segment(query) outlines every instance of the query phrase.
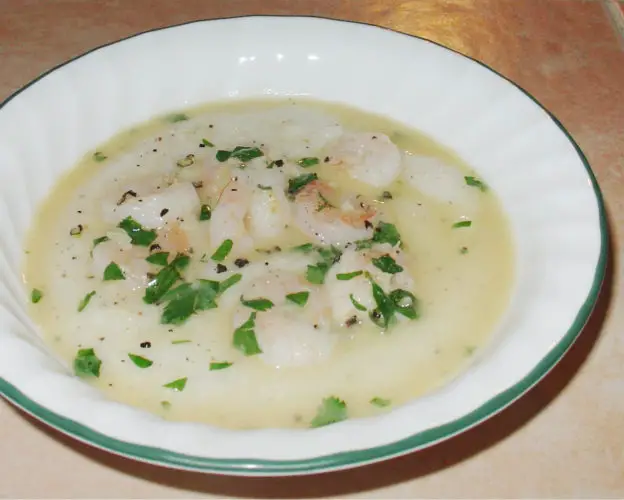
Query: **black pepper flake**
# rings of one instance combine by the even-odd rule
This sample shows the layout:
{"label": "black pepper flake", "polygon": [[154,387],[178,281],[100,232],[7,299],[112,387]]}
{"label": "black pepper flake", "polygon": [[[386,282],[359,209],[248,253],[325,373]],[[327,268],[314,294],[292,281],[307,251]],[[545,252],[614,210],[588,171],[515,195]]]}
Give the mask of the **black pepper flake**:
{"label": "black pepper flake", "polygon": [[104,341],[105,339],[105,337],[99,337],[98,341],[99,340],[100,341]]}
{"label": "black pepper flake", "polygon": [[168,329],[168,332],[172,333],[175,331],[172,329]]}
{"label": "black pepper flake", "polygon": [[281,160],[276,160],[275,162],[275,166],[278,167],[278,168],[283,166],[284,165],[284,161],[280,159]]}
{"label": "black pepper flake", "polygon": [[330,157],[328,156],[327,156],[324,158],[324,162],[327,163],[330,161]]}
{"label": "black pepper flake", "polygon": [[354,325],[358,322],[357,316],[354,315],[352,316],[346,320],[345,325],[346,327],[350,327]]}
{"label": "black pepper flake", "polygon": [[366,229],[370,229],[373,228],[373,225],[370,221],[366,220],[364,221],[364,225]]}
{"label": "black pepper flake", "polygon": [[118,206],[122,204],[126,201],[128,197],[132,197],[136,198],[137,197],[137,193],[136,192],[132,190],[129,190],[124,193],[123,194],[117,203]]}
{"label": "black pepper flake", "polygon": [[140,345],[141,348],[151,348],[151,342],[147,341],[143,342],[141,342]]}
{"label": "black pepper flake", "polygon": [[205,144],[201,143],[199,145],[200,148],[205,148],[206,147]]}
{"label": "black pepper flake", "polygon": [[155,148],[151,151],[155,152],[159,151]]}
{"label": "black pepper flake", "polygon": [[150,252],[152,252],[156,251],[161,250],[161,246],[158,244],[152,244],[149,249]]}
{"label": "black pepper flake", "polygon": [[249,260],[247,259],[241,258],[237,258],[234,262],[234,263],[238,268],[242,268],[249,264]]}
{"label": "black pepper flake", "polygon": [[227,271],[227,267],[224,265],[220,263],[218,265],[217,263],[216,270],[218,274],[219,272],[219,274]]}
{"label": "black pepper flake", "polygon": [[213,128],[214,127],[211,123],[209,126],[209,128]]}
{"label": "black pepper flake", "polygon": [[160,213],[160,217],[162,217],[168,213],[169,211],[169,209],[167,208],[163,208]]}
{"label": "black pepper flake", "polygon": [[318,324],[314,324],[313,327],[314,329],[318,329],[319,327],[319,325]]}

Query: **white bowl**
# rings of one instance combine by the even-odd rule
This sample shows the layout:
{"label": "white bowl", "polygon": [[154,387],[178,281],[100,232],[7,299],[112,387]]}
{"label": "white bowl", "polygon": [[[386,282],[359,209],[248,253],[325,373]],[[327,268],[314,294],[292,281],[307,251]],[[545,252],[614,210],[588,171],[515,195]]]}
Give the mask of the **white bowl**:
{"label": "white bowl", "polygon": [[[197,22],[146,33],[89,52],[46,73],[5,101],[0,109],[1,218],[3,230],[0,265],[0,391],[9,400],[42,421],[82,441],[133,458],[172,467],[244,475],[302,474],[358,466],[420,449],[464,431],[503,409],[538,382],[560,359],[579,334],[593,307],[605,272],[607,230],[599,189],[585,158],[560,123],[525,92],[484,65],[428,41],[371,26],[313,18],[279,17],[249,17]],[[418,129],[452,149],[478,171],[499,196],[511,222],[516,245],[516,282],[509,308],[489,349],[460,377],[442,389],[380,417],[357,419],[314,430],[227,431],[198,424],[167,422],[142,411],[107,400],[97,390],[73,377],[46,349],[26,312],[27,297],[20,278],[21,243],[36,207],[59,176],[87,152],[120,130],[158,115],[208,101],[267,95],[301,95],[341,102],[390,117]]]}

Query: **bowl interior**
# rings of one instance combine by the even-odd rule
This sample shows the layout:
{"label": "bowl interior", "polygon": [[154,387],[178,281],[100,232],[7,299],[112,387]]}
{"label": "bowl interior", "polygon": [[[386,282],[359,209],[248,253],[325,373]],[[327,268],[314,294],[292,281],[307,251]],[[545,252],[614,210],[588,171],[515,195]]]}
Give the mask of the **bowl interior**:
{"label": "bowl interior", "polygon": [[[484,66],[430,42],[370,26],[311,18],[254,17],[194,23],[144,34],[94,51],[54,70],[4,103],[0,111],[1,219],[5,228],[0,255],[0,392],[45,421],[88,442],[138,458],[174,466],[250,474],[301,473],[355,465],[423,447],[462,431],[504,407],[543,377],[575,339],[591,309],[602,278],[606,235],[599,196],[591,171],[561,126],[529,96]],[[231,432],[196,424],[165,422],[143,412],[104,399],[96,390],[69,376],[69,370],[49,355],[25,311],[26,295],[21,284],[22,241],[35,210],[56,179],[88,151],[121,130],[157,115],[209,101],[274,95],[310,97],[347,104],[390,117],[419,130],[453,150],[476,170],[499,196],[511,223],[516,246],[516,284],[508,311],[499,326],[496,340],[463,375],[442,389],[381,417],[349,421],[312,431],[274,430]]]}

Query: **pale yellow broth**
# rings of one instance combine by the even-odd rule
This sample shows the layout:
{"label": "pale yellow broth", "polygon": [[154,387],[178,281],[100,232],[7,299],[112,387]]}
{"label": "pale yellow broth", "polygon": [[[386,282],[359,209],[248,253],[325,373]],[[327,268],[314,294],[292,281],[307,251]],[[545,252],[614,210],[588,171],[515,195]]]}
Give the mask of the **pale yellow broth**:
{"label": "pale yellow broth", "polygon": [[[513,279],[513,248],[509,225],[496,194],[489,190],[481,194],[479,210],[470,228],[455,229],[451,226],[464,215],[461,208],[428,198],[400,180],[387,188],[393,199],[383,204],[387,221],[395,224],[402,236],[408,268],[414,277],[421,318],[401,324],[385,334],[366,328],[356,334],[342,334],[330,359],[308,367],[274,369],[252,356],[244,358],[231,346],[232,329],[231,314],[218,308],[198,314],[181,326],[159,325],[158,307],[142,303],[140,294],[124,298],[124,308],[101,307],[96,296],[80,314],[75,307],[87,292],[103,286],[99,278],[92,276],[88,266],[92,240],[102,234],[106,227],[99,215],[97,192],[105,188],[106,170],[118,159],[135,151],[140,141],[154,141],[154,149],[163,149],[179,125],[161,117],[122,133],[97,149],[108,158],[98,163],[90,152],[66,175],[61,178],[38,211],[27,240],[24,268],[25,287],[43,291],[43,298],[29,309],[51,349],[70,366],[79,348],[94,348],[102,363],[100,378],[88,379],[112,399],[142,408],[171,420],[203,422],[229,428],[308,427],[323,399],[331,395],[345,401],[350,419],[379,414],[435,390],[465,369],[477,350],[488,342],[508,302]],[[288,104],[318,109],[333,114],[345,129],[384,132],[403,150],[437,157],[471,175],[476,176],[457,156],[423,135],[389,119],[343,106],[299,99]],[[184,111],[189,118],[221,113],[270,109],[285,101],[266,100],[216,103]],[[371,195],[379,193],[322,162],[314,171],[337,186]],[[310,240],[292,227],[277,240],[262,243],[264,248],[288,248]],[[135,170],[126,175],[137,175],[149,167],[151,151],[142,149]],[[138,354],[155,361],[150,368],[140,369],[128,359],[128,353]],[[162,386],[167,382],[187,376],[186,388],[178,393]],[[236,359],[231,368],[210,372],[209,362]],[[81,223],[86,228],[80,238],[70,236],[69,229]],[[376,396],[392,403],[383,409],[370,403]],[[194,259],[211,248],[194,248]],[[261,261],[263,253],[249,258]],[[148,340],[151,348],[139,347]],[[172,344],[176,339],[190,342]]]}

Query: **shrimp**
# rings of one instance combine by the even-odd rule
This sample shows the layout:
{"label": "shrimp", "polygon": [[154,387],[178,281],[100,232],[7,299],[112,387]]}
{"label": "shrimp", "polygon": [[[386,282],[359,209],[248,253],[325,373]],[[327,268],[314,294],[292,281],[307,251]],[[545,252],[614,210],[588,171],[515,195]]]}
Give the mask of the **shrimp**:
{"label": "shrimp", "polygon": [[353,241],[369,238],[372,234],[372,224],[370,220],[375,216],[375,211],[369,206],[362,203],[355,208],[353,202],[348,200],[340,204],[340,209],[329,202],[335,198],[334,190],[326,183],[319,180],[315,180],[306,185],[295,197],[295,203],[294,220],[299,229],[309,236],[327,244],[340,246]]}
{"label": "shrimp", "polygon": [[345,133],[337,140],[329,150],[330,162],[338,167],[344,167],[353,178],[376,188],[382,188],[391,184],[401,174],[401,153],[395,144],[383,133]]}
{"label": "shrimp", "polygon": [[479,191],[466,184],[464,173],[454,167],[448,165],[438,158],[406,154],[404,158],[405,171],[404,175],[411,186],[417,189],[426,195],[439,201],[458,205],[463,208],[473,209],[479,204]]}
{"label": "shrimp", "polygon": [[[243,297],[247,300],[261,297],[269,300],[274,304],[269,310],[256,312],[254,331],[261,351],[259,355],[263,362],[276,368],[304,366],[323,362],[331,355],[335,341],[330,329],[330,318],[329,309],[319,288],[306,282],[302,275],[288,271],[270,270],[248,282],[243,289]],[[248,320],[253,311],[239,303],[234,314],[234,329]],[[298,305],[289,301],[286,295],[301,292],[308,292],[308,299],[304,306]]]}
{"label": "shrimp", "polygon": [[[409,291],[414,285],[413,279],[404,265],[404,260],[400,249],[386,243],[364,251],[359,251],[350,248],[344,251],[339,262],[332,267],[330,272],[327,276],[325,289],[332,308],[333,320],[342,326],[348,326],[354,316],[359,320],[363,318],[366,313],[358,310],[353,301],[371,311],[377,307],[372,292],[372,288],[368,278],[365,273],[369,274],[382,289],[387,292],[396,289],[404,289]],[[394,259],[397,264],[402,265],[403,271],[393,274],[384,273],[374,265],[372,259],[381,257],[387,254]],[[335,275],[363,270],[364,273],[349,280],[339,280]]]}
{"label": "shrimp", "polygon": [[246,252],[252,250],[256,240],[269,239],[279,236],[289,224],[291,216],[290,207],[278,180],[268,180],[266,185],[255,181],[256,177],[252,172],[248,175],[242,173],[231,179],[223,191],[212,211],[210,230],[211,245],[215,248],[227,239],[231,239],[239,251]]}

